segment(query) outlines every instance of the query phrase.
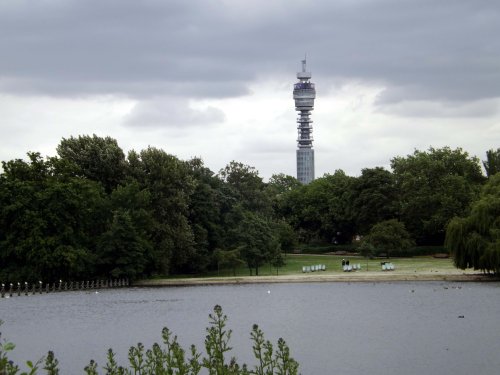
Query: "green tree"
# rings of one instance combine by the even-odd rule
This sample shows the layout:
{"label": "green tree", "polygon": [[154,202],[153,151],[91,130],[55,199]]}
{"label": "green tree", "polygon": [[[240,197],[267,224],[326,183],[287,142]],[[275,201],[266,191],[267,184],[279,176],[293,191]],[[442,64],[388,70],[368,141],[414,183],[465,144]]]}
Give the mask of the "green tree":
{"label": "green tree", "polygon": [[278,241],[280,245],[280,250],[284,252],[285,254],[290,253],[294,250],[297,244],[297,236],[292,227],[284,220],[274,220],[273,224]]}
{"label": "green tree", "polygon": [[496,150],[491,149],[486,152],[486,159],[487,160],[483,161],[483,165],[486,171],[486,173],[488,177],[492,176],[497,173],[500,172],[500,148]]}
{"label": "green tree", "polygon": [[132,181],[119,186],[113,191],[109,199],[109,207],[111,212],[119,210],[126,210],[133,224],[133,225],[142,237],[146,238],[150,236],[150,229],[154,222],[150,208],[151,208],[151,193],[147,188],[143,188],[137,181],[132,180]]}
{"label": "green tree", "polygon": [[127,211],[120,210],[114,212],[113,219],[110,228],[101,237],[98,245],[99,253],[99,264],[106,275],[112,278],[120,278],[124,277],[132,279],[136,279],[141,275],[145,268],[146,262],[145,254],[150,253],[151,249],[150,243],[140,236],[133,224],[130,215]]}
{"label": "green tree", "polygon": [[282,194],[289,191],[296,189],[302,185],[299,180],[292,176],[283,174],[282,172],[278,174],[273,174],[270,178],[266,188],[269,191],[274,195]]}
{"label": "green tree", "polygon": [[218,274],[219,274],[221,268],[228,267],[232,269],[233,276],[236,276],[236,268],[246,263],[241,258],[241,248],[237,248],[232,250],[225,250],[217,249],[213,252],[213,256],[216,262]]}
{"label": "green tree", "polygon": [[[110,237],[111,234],[121,234],[116,229],[125,221],[123,224],[131,227],[131,231],[136,241],[140,246],[143,253],[140,258],[141,261],[137,264],[137,270],[127,270],[130,278],[134,278],[138,275],[145,274],[150,274],[155,264],[153,243],[155,234],[154,229],[156,224],[153,213],[151,195],[150,190],[140,185],[136,180],[129,180],[128,182],[118,186],[111,194],[109,198],[108,211],[108,219],[105,236],[108,241],[114,241]],[[111,270],[109,260],[106,265],[102,271],[108,276]],[[134,258],[136,254],[124,255],[122,256]],[[136,251],[136,247],[132,247],[130,251]],[[117,237],[116,241],[121,241]],[[98,254],[100,257],[104,254]],[[103,249],[102,245],[99,249]],[[119,219],[118,223],[115,222]]]}
{"label": "green tree", "polygon": [[279,249],[279,243],[272,224],[269,219],[257,213],[247,211],[243,213],[243,218],[233,233],[233,241],[240,247],[241,256],[245,261],[252,275],[252,270],[256,271],[254,275],[258,275],[259,269],[265,262],[270,260]]}
{"label": "green tree", "polygon": [[360,255],[361,255],[366,258],[371,258],[376,255],[376,248],[370,243],[366,241],[362,241],[357,250],[359,251]]}
{"label": "green tree", "polygon": [[231,205],[231,201],[227,201],[225,198],[223,182],[209,169],[205,167],[202,160],[198,158],[194,158],[187,163],[189,169],[194,182],[194,188],[189,198],[189,208],[188,219],[193,232],[195,252],[191,262],[191,269],[195,272],[201,272],[207,269],[210,264],[214,250],[223,246],[224,240],[223,212],[227,211]]}
{"label": "green tree", "polygon": [[286,199],[286,194],[301,187],[302,185],[296,178],[291,176],[282,173],[278,174],[273,174],[269,180],[265,188],[265,192],[273,208],[274,216],[281,220],[284,216],[283,209]]}
{"label": "green tree", "polygon": [[347,176],[342,170],[338,170],[332,175],[326,175],[313,181],[309,184],[293,190],[285,195],[283,207],[283,214],[288,222],[298,234],[299,241],[308,242],[318,240],[330,243],[343,243],[350,242],[355,230],[351,212],[352,200],[352,189],[354,178]]}
{"label": "green tree", "polygon": [[76,176],[87,178],[91,180],[100,182],[103,186],[106,192],[110,193],[116,186],[122,182],[125,176],[127,167],[124,153],[118,145],[116,140],[110,137],[101,138],[94,134],[93,136],[80,136],[77,138],[71,137],[67,139],[63,138],[57,148],[57,152],[60,158],[69,161],[78,167]]}
{"label": "green tree", "polygon": [[138,153],[134,151],[129,152],[130,175],[139,185],[142,190],[147,190],[150,197],[150,210],[153,221],[150,230],[150,236],[152,244],[152,263],[146,273],[154,273],[167,274],[186,271],[190,268],[190,263],[195,255],[194,238],[192,229],[189,223],[189,202],[195,186],[191,173],[187,164],[159,149],[150,147]]}
{"label": "green tree", "polygon": [[257,170],[253,167],[243,164],[239,162],[231,161],[225,168],[220,170],[218,175],[227,185],[229,189],[229,193],[233,198],[237,202],[241,205],[244,210],[261,212],[266,215],[272,214],[270,200],[264,191],[265,185]]}
{"label": "green tree", "polygon": [[410,156],[392,158],[391,164],[400,196],[400,217],[408,230],[419,244],[443,245],[446,226],[453,217],[464,215],[468,210],[472,201],[476,199],[484,180],[478,159],[470,156],[460,148],[453,150],[448,147],[437,149],[431,148],[427,151],[416,151]]}
{"label": "green tree", "polygon": [[473,205],[470,214],[466,216],[454,218],[449,224],[447,228],[445,245],[452,255],[457,268],[464,269],[468,268],[479,269],[490,272],[500,273],[500,173],[489,177],[490,178],[482,190],[479,198]]}
{"label": "green tree", "polygon": [[57,175],[53,164],[54,159],[43,160],[38,153],[30,153],[28,162],[17,160],[3,163],[4,172],[0,177],[0,273],[4,280],[23,279],[28,281],[70,279],[92,275],[95,258],[95,248],[96,238],[104,231],[106,220],[106,201],[101,187],[98,183],[84,179]]}
{"label": "green tree", "polygon": [[382,221],[397,218],[398,214],[399,200],[398,192],[395,179],[392,173],[380,167],[363,169],[360,177],[356,178],[353,183],[352,193],[353,197],[352,206],[352,214],[355,220],[357,233],[362,235],[367,234],[372,226]]}
{"label": "green tree", "polygon": [[375,248],[378,253],[385,253],[388,259],[391,252],[395,251],[399,252],[407,250],[414,245],[414,241],[411,239],[409,234],[406,230],[404,224],[394,219],[384,221],[377,224],[372,227],[369,233],[363,240],[363,241],[368,249],[370,244]]}
{"label": "green tree", "polygon": [[275,255],[273,256],[271,260],[271,264],[276,270],[276,274],[278,275],[279,268],[280,268],[286,265],[286,264],[285,260],[281,251],[277,251]]}

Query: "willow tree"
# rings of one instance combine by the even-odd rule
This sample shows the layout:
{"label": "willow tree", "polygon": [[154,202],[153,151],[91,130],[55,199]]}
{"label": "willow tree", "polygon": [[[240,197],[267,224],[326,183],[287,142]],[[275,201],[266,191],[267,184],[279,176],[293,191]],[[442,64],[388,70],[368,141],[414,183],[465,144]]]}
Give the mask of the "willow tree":
{"label": "willow tree", "polygon": [[488,183],[484,186],[479,199],[473,204],[470,215],[462,218],[456,217],[449,224],[447,228],[445,245],[454,258],[455,266],[461,269],[471,268],[488,272],[500,273],[500,173],[490,177]]}

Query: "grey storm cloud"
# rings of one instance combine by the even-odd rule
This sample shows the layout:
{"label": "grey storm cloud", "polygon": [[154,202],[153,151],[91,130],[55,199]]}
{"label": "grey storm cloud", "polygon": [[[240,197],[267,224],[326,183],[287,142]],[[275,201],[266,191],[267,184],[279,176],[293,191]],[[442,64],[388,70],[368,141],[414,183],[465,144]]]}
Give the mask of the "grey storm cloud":
{"label": "grey storm cloud", "polygon": [[500,107],[496,99],[489,99],[487,100],[482,100],[462,102],[452,101],[418,101],[414,100],[409,102],[403,101],[392,103],[386,103],[379,112],[388,112],[393,115],[405,117],[450,118],[486,118],[498,115],[500,112]]}
{"label": "grey storm cloud", "polygon": [[203,109],[194,109],[190,107],[188,102],[184,100],[165,98],[160,99],[156,98],[155,99],[142,101],[135,105],[125,119],[125,125],[144,128],[151,127],[160,127],[165,128],[183,126],[196,126],[224,122],[225,116],[221,110],[210,106]]}
{"label": "grey storm cloud", "polygon": [[379,84],[386,88],[377,101],[379,106],[414,100],[466,101],[500,97],[500,2],[483,0],[417,1],[404,0],[278,1],[214,1],[204,0],[143,1],[6,1],[0,1],[0,91],[16,94],[41,94],[57,96],[115,94],[141,99],[159,96],[211,98],[247,95],[249,85],[260,77],[272,77],[289,80],[303,55],[307,51],[316,82],[341,82],[352,79]]}

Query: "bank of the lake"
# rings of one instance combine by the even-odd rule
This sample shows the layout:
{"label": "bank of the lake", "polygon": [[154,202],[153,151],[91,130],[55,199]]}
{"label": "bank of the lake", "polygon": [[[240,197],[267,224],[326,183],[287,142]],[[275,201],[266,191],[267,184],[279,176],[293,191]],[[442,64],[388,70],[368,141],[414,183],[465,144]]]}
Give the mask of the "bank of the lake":
{"label": "bank of the lake", "polygon": [[259,276],[214,277],[176,278],[137,280],[133,286],[162,287],[169,286],[218,285],[273,283],[300,283],[323,282],[386,282],[409,281],[450,281],[459,282],[500,281],[499,277],[476,272],[466,272],[462,271],[452,272],[416,273],[412,274],[403,272],[389,271],[383,272],[372,271],[362,272],[336,273],[324,273],[320,272],[299,274],[295,275]]}
{"label": "bank of the lake", "polygon": [[[240,267],[233,270],[224,269],[215,274],[199,275],[179,277],[158,278],[135,281],[134,286],[184,286],[195,285],[283,283],[332,282],[375,282],[420,281],[500,281],[500,279],[478,271],[457,269],[450,258],[436,258],[431,256],[385,259],[380,258],[368,259],[352,254],[339,255],[329,254],[322,255],[300,254],[288,254],[286,258],[286,264],[278,270],[268,265],[262,266],[259,270],[259,276],[249,276],[248,268]],[[350,260],[351,264],[360,265],[361,269],[351,272],[342,272],[342,260]],[[326,270],[306,273],[302,272],[303,266],[310,266],[319,264],[324,265]],[[382,271],[381,262],[390,261],[395,267],[394,271]]]}

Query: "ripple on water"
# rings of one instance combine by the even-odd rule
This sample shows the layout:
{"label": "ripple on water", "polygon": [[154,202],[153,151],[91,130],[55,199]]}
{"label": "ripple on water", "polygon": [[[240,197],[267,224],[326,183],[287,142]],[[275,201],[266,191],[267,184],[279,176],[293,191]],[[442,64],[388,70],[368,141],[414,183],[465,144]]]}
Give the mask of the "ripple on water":
{"label": "ripple on water", "polygon": [[500,366],[497,349],[500,345],[500,286],[496,283],[396,282],[377,283],[336,283],[236,285],[102,290],[98,293],[80,292],[66,292],[44,295],[14,297],[0,300],[0,319],[5,321],[2,330],[3,336],[17,343],[14,353],[15,360],[36,359],[50,350],[55,350],[63,374],[80,374],[91,357],[103,365],[107,348],[113,347],[121,360],[125,361],[128,347],[142,341],[147,347],[161,340],[161,327],[168,326],[185,346],[195,343],[202,351],[208,316],[215,304],[220,304],[229,318],[229,326],[233,331],[234,353],[240,361],[252,363],[249,333],[253,324],[257,322],[271,342],[282,336],[291,347],[292,355],[300,362],[302,374],[325,374],[335,372],[341,374],[412,374],[435,373],[438,368],[440,374],[494,373]]}

